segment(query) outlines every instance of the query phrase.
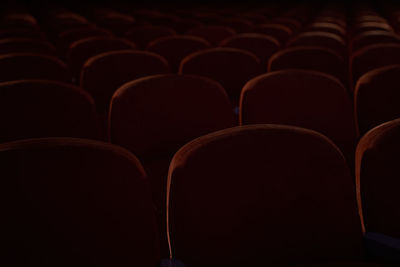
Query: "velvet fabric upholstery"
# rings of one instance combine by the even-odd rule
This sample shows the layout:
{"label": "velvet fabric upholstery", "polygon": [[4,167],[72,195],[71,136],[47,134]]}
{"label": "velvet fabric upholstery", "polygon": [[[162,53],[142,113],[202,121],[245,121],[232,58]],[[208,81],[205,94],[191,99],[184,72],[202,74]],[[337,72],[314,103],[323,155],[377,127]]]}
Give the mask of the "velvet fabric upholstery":
{"label": "velvet fabric upholstery", "polygon": [[278,40],[281,45],[285,45],[286,43],[293,34],[293,31],[288,27],[284,25],[277,23],[267,23],[259,25],[258,25],[253,28],[253,32],[264,34],[265,34],[274,38]]}
{"label": "velvet fabric upholstery", "polygon": [[96,103],[97,108],[99,112],[104,113],[107,111],[112,95],[119,87],[125,83],[138,78],[150,75],[165,73],[169,72],[168,62],[162,57],[154,53],[142,51],[119,50],[103,53],[95,56],[86,61],[82,69],[81,76],[80,85],[92,95]]}
{"label": "velvet fabric upholstery", "polygon": [[53,81],[25,80],[21,81],[16,81],[0,83],[0,142],[27,138],[59,136],[87,138],[98,138],[98,127],[93,99],[85,92],[79,88],[71,85]]}
{"label": "velvet fabric upholstery", "polygon": [[45,55],[26,53],[12,53],[10,54],[6,54],[0,55],[0,82],[27,79],[40,79],[60,81],[65,82],[71,82],[71,77],[67,67],[62,61],[55,57]]}
{"label": "velvet fabric upholstery", "polygon": [[137,158],[126,150],[110,144],[82,139],[62,138],[44,138],[18,141],[0,145],[1,179],[0,183],[2,219],[0,223],[1,241],[4,248],[0,260],[1,266],[133,266],[156,267],[159,261],[158,239],[153,208],[145,172]]}
{"label": "velvet fabric upholstery", "polygon": [[394,64],[398,64],[400,61],[400,43],[381,43],[367,46],[353,53],[350,60],[350,67],[352,82],[353,86],[355,86],[359,78],[364,74],[372,70],[377,68]]}
{"label": "velvet fabric upholstery", "polygon": [[350,43],[350,51],[353,52],[357,51],[367,46],[375,44],[384,43],[400,43],[400,36],[392,32],[385,31],[381,30],[376,30],[374,31],[366,31],[354,36]]}
{"label": "velvet fabric upholstery", "polygon": [[211,45],[216,46],[223,40],[236,34],[235,30],[227,26],[211,25],[204,25],[206,26],[197,27],[192,29],[187,32],[187,34],[199,37],[204,39],[208,41]]}
{"label": "velvet fabric upholstery", "polygon": [[136,48],[135,44],[127,40],[113,37],[109,36],[101,36],[99,37],[91,37],[79,40],[71,44],[68,50],[67,57],[67,61],[73,75],[73,76],[78,78],[83,65],[90,58],[99,54],[111,51],[120,50],[127,50]]}
{"label": "velvet fabric upholstery", "polygon": [[174,156],[170,166],[168,178],[167,204],[169,233],[172,257],[180,260],[189,266],[287,266],[291,264],[315,261],[361,260],[362,254],[362,235],[360,219],[358,215],[354,181],[343,156],[339,150],[330,140],[318,133],[297,127],[277,125],[248,125],[222,130],[196,139],[182,147]]}
{"label": "velvet fabric upholstery", "polygon": [[156,53],[166,58],[173,72],[177,73],[179,70],[179,66],[182,59],[191,54],[200,50],[206,49],[210,48],[210,44],[205,40],[199,37],[187,35],[176,35],[170,36],[162,37],[153,41],[148,44],[146,50]]}
{"label": "velvet fabric upholstery", "polygon": [[171,28],[163,26],[137,26],[132,28],[126,33],[125,38],[126,38],[132,41],[141,49],[145,49],[146,47],[150,42],[155,40],[161,37],[171,36],[172,35],[176,35],[176,31]]}
{"label": "velvet fabric upholstery", "polygon": [[318,71],[332,75],[341,81],[343,85],[347,85],[347,68],[344,60],[339,54],[332,50],[326,48],[315,46],[298,46],[284,49],[276,53],[270,58],[268,66],[268,71],[274,71],[288,69],[304,69]]}
{"label": "velvet fabric upholstery", "polygon": [[188,56],[182,60],[180,67],[179,73],[184,74],[192,74],[204,76],[213,79],[218,82],[224,87],[232,101],[234,106],[238,103],[240,92],[245,83],[252,78],[262,73],[262,68],[260,60],[253,54],[244,50],[233,48],[228,48],[215,48],[199,51]]}
{"label": "velvet fabric upholstery", "polygon": [[356,128],[351,100],[342,84],[338,80],[331,76],[319,72],[304,70],[283,70],[262,75],[251,80],[245,85],[242,91],[240,106],[240,121],[241,125],[247,124],[264,123],[285,124],[303,127],[317,131],[329,137],[343,152],[348,160],[352,163],[354,155],[354,151],[356,144]]}

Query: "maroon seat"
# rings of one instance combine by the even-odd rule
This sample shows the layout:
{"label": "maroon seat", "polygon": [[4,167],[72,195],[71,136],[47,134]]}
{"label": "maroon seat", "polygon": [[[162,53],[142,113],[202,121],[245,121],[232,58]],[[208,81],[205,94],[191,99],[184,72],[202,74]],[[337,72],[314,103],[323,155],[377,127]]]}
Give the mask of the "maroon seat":
{"label": "maroon seat", "polygon": [[139,48],[144,49],[150,42],[162,37],[174,35],[177,33],[171,28],[163,26],[138,26],[131,28],[125,35],[126,38],[134,42]]}
{"label": "maroon seat", "polygon": [[188,266],[250,266],[286,266],[299,262],[317,262],[341,260],[362,260],[362,237],[361,224],[357,209],[354,181],[343,156],[338,149],[328,138],[310,130],[290,126],[274,125],[251,125],[223,130],[200,137],[183,146],[175,155],[170,166],[168,180],[167,203],[169,232],[172,257],[181,260]]}
{"label": "maroon seat", "polygon": [[187,34],[199,37],[204,39],[208,41],[211,45],[216,46],[223,40],[236,34],[235,30],[227,26],[221,26],[209,25],[207,26],[197,27],[192,29],[187,32]]}
{"label": "maroon seat", "polygon": [[400,201],[400,195],[398,194],[399,182],[399,168],[398,157],[400,146],[400,120],[397,119],[380,125],[366,133],[359,142],[356,153],[356,177],[360,209],[362,208],[362,212],[366,231],[371,232],[379,233],[398,238],[400,237],[400,217],[398,212],[398,208]]}
{"label": "maroon seat", "polygon": [[306,28],[311,31],[316,31],[330,33],[335,34],[341,37],[345,37],[346,36],[346,32],[345,28],[341,26],[336,23],[318,21],[311,24]]}
{"label": "maroon seat", "polygon": [[398,83],[398,79],[400,76],[400,65],[392,65],[384,67],[378,68],[368,72],[362,76],[358,81],[354,92],[355,106],[355,110],[358,127],[361,136],[369,130],[382,123],[395,119],[400,118],[400,87]]}
{"label": "maroon seat", "polygon": [[52,55],[56,55],[56,51],[54,46],[50,43],[45,41],[35,39],[25,38],[8,38],[4,39],[0,39],[0,54],[17,53],[30,53],[39,54]]}
{"label": "maroon seat", "polygon": [[280,49],[280,43],[274,38],[264,34],[250,33],[241,34],[235,35],[222,41],[220,45],[224,47],[229,47],[241,49],[248,51],[256,55],[260,60],[262,64],[266,66],[270,57],[276,52]]}
{"label": "maroon seat", "polygon": [[154,213],[145,172],[137,158],[126,150],[109,144],[82,139],[64,138],[44,138],[18,141],[0,145],[1,176],[0,187],[0,194],[2,217],[0,224],[1,244],[4,248],[0,260],[1,266],[114,266],[134,266],[155,267],[159,262],[158,239]]}
{"label": "maroon seat", "polygon": [[293,33],[296,32],[302,28],[302,23],[298,20],[294,18],[288,17],[281,16],[273,18],[272,17],[271,22],[274,23],[279,24],[287,27],[290,28]]}
{"label": "maroon seat", "polygon": [[393,32],[393,28],[386,22],[379,22],[361,21],[363,22],[356,23],[353,27],[351,33],[352,36],[355,36],[363,32],[370,31],[381,30],[389,32]]}
{"label": "maroon seat", "polygon": [[53,81],[27,80],[17,81],[0,83],[0,142],[27,138],[61,136],[70,137],[90,138],[95,139],[99,137],[97,121],[95,111],[94,102],[88,94],[79,88],[71,85]]}
{"label": "maroon seat", "polygon": [[6,54],[0,55],[0,82],[7,81],[25,79],[57,80],[58,81],[70,82],[71,78],[67,66],[60,60],[51,56],[27,53],[14,53],[10,54]]}
{"label": "maroon seat", "polygon": [[101,14],[96,18],[96,23],[99,27],[104,28],[110,30],[114,34],[118,36],[122,36],[128,32],[130,28],[134,27],[136,23],[136,21],[132,16],[118,12],[114,11],[109,11]]}
{"label": "maroon seat", "polygon": [[252,78],[262,73],[262,69],[260,61],[254,54],[244,50],[233,48],[214,48],[210,49],[204,50],[192,54],[183,59],[180,66],[180,74],[192,74],[204,76],[213,79],[221,84],[225,89],[230,97],[233,104],[237,105],[241,89],[246,82]]}
{"label": "maroon seat", "polygon": [[293,47],[284,49],[276,53],[270,58],[268,66],[268,71],[274,71],[288,69],[305,69],[318,71],[329,74],[337,78],[345,85],[347,85],[347,68],[344,59],[338,54],[336,52],[326,48],[311,46],[300,46],[298,47]]}
{"label": "maroon seat", "polygon": [[81,28],[68,30],[63,32],[58,35],[58,37],[56,41],[59,52],[62,57],[65,57],[71,44],[77,41],[85,39],[90,37],[103,36],[111,36],[111,33],[103,29],[90,27],[84,27],[86,28]]}
{"label": "maroon seat", "polygon": [[162,57],[154,53],[142,51],[119,50],[100,54],[87,60],[82,69],[80,83],[80,85],[92,95],[96,103],[96,107],[100,113],[104,113],[108,110],[109,103],[113,94],[119,87],[125,83],[138,78],[150,75],[165,73],[169,72],[168,62]]}
{"label": "maroon seat", "polygon": [[370,45],[385,43],[400,43],[400,36],[392,32],[385,31],[379,30],[375,30],[377,31],[366,31],[354,36],[350,44],[350,50],[353,52],[357,51],[361,49]]}
{"label": "maroon seat", "polygon": [[287,46],[314,46],[326,48],[334,51],[339,54],[344,58],[348,57],[347,56],[347,48],[345,40],[340,36],[336,34],[327,32],[317,31],[312,31],[308,32],[304,32],[297,35],[287,42]]}
{"label": "maroon seat", "polygon": [[293,33],[291,29],[288,27],[281,24],[273,23],[269,23],[271,24],[263,24],[256,26],[253,28],[253,32],[255,32],[268,35],[276,39],[280,42],[280,44],[284,45]]}
{"label": "maroon seat", "polygon": [[45,40],[46,38],[44,33],[40,31],[27,28],[6,28],[4,29],[0,29],[0,39],[13,38],[27,38],[32,39]]}
{"label": "maroon seat", "polygon": [[123,50],[134,49],[136,48],[135,44],[127,40],[109,36],[102,36],[100,37],[91,37],[77,41],[71,44],[68,51],[67,56],[67,61],[73,75],[79,79],[79,75],[83,65],[90,58],[99,54],[106,52],[118,50]]}
{"label": "maroon seat", "polygon": [[240,122],[242,125],[247,124],[266,123],[294,125],[314,130],[320,132],[328,137],[339,146],[349,161],[353,161],[354,150],[356,145],[356,128],[354,120],[354,115],[351,100],[342,84],[338,80],[331,76],[318,72],[306,70],[283,70],[262,75],[253,79],[246,84],[242,91],[240,106]]}
{"label": "maroon seat", "polygon": [[147,50],[158,54],[166,58],[171,68],[174,72],[178,72],[180,63],[185,57],[192,53],[209,48],[210,48],[210,44],[205,40],[199,37],[186,35],[174,35],[170,36],[162,37],[153,41],[147,46]]}
{"label": "maroon seat", "polygon": [[400,63],[400,43],[383,43],[381,44],[369,45],[353,53],[350,59],[350,64],[351,76],[353,87],[356,83],[361,76],[371,70],[381,67]]}

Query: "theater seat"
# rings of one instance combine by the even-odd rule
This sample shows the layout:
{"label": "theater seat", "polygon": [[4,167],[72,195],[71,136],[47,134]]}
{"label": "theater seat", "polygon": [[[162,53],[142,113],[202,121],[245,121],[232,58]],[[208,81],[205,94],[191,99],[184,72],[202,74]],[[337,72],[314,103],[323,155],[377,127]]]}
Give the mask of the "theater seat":
{"label": "theater seat", "polygon": [[173,154],[185,143],[204,134],[233,126],[234,122],[232,108],[227,95],[223,88],[216,82],[206,78],[188,75],[167,74],[146,77],[127,83],[117,90],[111,101],[109,124],[109,133],[111,142],[127,148],[140,158],[149,176],[149,180],[152,187],[153,199],[157,206],[161,238],[162,256],[168,258],[168,250],[166,234],[165,217],[166,181],[168,173],[168,167]]}
{"label": "theater seat", "polygon": [[399,166],[398,156],[400,149],[400,120],[396,119],[377,126],[365,134],[360,141],[357,147],[356,154],[356,178],[358,191],[359,204],[364,220],[366,232],[371,232],[378,233],[400,239],[400,217],[398,211],[400,200],[398,192],[399,184]]}
{"label": "theater seat", "polygon": [[308,32],[304,32],[297,35],[287,42],[287,46],[315,46],[330,49],[341,55],[343,58],[347,58],[347,48],[345,40],[340,36],[336,34],[332,33],[325,32],[319,31],[310,31]]}
{"label": "theater seat", "polygon": [[192,53],[205,49],[210,48],[210,44],[205,40],[199,37],[187,35],[173,35],[159,38],[149,43],[146,49],[149,51],[156,53],[166,58],[174,73],[178,73],[180,63],[182,59]]}
{"label": "theater seat", "polygon": [[359,34],[355,36],[354,37],[351,41],[350,46],[350,50],[353,52],[357,51],[369,45],[384,43],[400,43],[400,36],[392,32],[385,31],[379,30],[375,30],[377,31],[367,31]]}
{"label": "theater seat", "polygon": [[94,102],[90,96],[79,88],[68,84],[53,81],[35,80],[23,80],[21,81],[16,81],[0,83],[0,142],[4,142],[12,140],[39,137],[49,137],[58,136],[88,138],[96,139],[99,135],[95,112]]}
{"label": "theater seat", "polygon": [[54,46],[50,43],[45,41],[35,39],[25,38],[7,38],[5,39],[0,39],[0,54],[17,53],[31,53],[38,54],[51,55],[56,56],[56,50]]}
{"label": "theater seat", "polygon": [[335,145],[327,138],[318,133],[297,127],[277,125],[250,125],[223,130],[200,137],[183,146],[175,155],[170,166],[168,178],[167,204],[169,233],[172,257],[180,260],[188,266],[251,266],[288,266],[298,262],[357,261],[362,259],[362,235],[360,219],[358,215],[354,181],[343,156]]}
{"label": "theater seat", "polygon": [[235,35],[224,40],[219,45],[223,47],[228,47],[242,49],[250,52],[256,55],[260,60],[262,65],[266,67],[266,66],[271,55],[278,51],[280,47],[280,44],[278,40],[274,38],[264,34],[250,33],[245,33],[241,34]]}
{"label": "theater seat", "polygon": [[216,46],[223,40],[227,38],[236,34],[235,30],[227,26],[211,25],[206,25],[208,26],[203,26],[194,28],[188,31],[187,34],[199,37],[204,39],[208,41],[211,45]]}
{"label": "theater seat", "polygon": [[298,126],[314,130],[327,136],[339,146],[351,164],[353,160],[356,143],[356,129],[352,104],[346,90],[338,80],[331,76],[319,72],[306,70],[284,70],[269,73],[257,77],[249,81],[244,87],[242,91],[240,105],[240,121],[241,125],[262,123],[285,124]]}
{"label": "theater seat", "polygon": [[90,58],[99,54],[111,51],[120,50],[127,50],[136,48],[135,44],[127,40],[109,36],[104,36],[100,37],[91,37],[79,40],[71,44],[68,50],[67,57],[67,61],[73,75],[79,79],[79,75],[83,65]]}
{"label": "theater seat", "polygon": [[45,138],[24,140],[0,145],[1,178],[0,185],[0,205],[2,212],[2,219],[0,223],[1,242],[2,250],[0,260],[1,266],[135,266],[154,267],[159,263],[158,239],[153,208],[145,172],[137,158],[122,148],[105,143],[81,139],[63,138]]}
{"label": "theater seat", "polygon": [[400,65],[389,65],[391,66],[381,67],[368,72],[359,79],[356,86],[354,94],[356,118],[360,135],[362,135],[369,130],[382,123],[395,119],[400,118],[400,92],[398,83],[398,79],[400,76]]}
{"label": "theater seat", "polygon": [[340,80],[346,87],[347,83],[347,68],[344,59],[339,54],[332,50],[325,48],[314,46],[300,46],[298,47],[293,47],[284,49],[276,53],[270,58],[268,66],[268,71],[273,71],[289,69],[302,69],[319,71],[333,76]]}
{"label": "theater seat", "polygon": [[182,60],[179,72],[182,74],[192,74],[199,75],[213,79],[218,82],[224,87],[232,101],[233,105],[237,105],[242,86],[250,79],[262,73],[262,68],[260,60],[253,54],[244,50],[233,48],[211,48],[213,49],[204,50],[193,53]]}
{"label": "theater seat", "polygon": [[66,65],[62,61],[55,57],[45,55],[26,53],[13,53],[7,54],[0,55],[0,82],[24,79],[41,79],[61,81],[66,82],[70,82],[71,80],[70,74]]}
{"label": "theater seat", "polygon": [[381,67],[400,63],[400,43],[384,43],[380,44],[376,44],[367,46],[353,53],[350,59],[350,65],[349,67],[351,71],[352,84],[355,86],[359,78],[364,74],[371,70]]}
{"label": "theater seat", "polygon": [[136,26],[132,28],[125,34],[125,38],[126,38],[134,42],[140,49],[144,49],[150,42],[155,40],[161,37],[176,35],[176,32],[171,28],[163,26]]}
{"label": "theater seat", "polygon": [[81,76],[80,85],[92,95],[95,101],[97,109],[100,113],[106,113],[111,98],[113,94],[122,84],[135,79],[149,75],[165,73],[169,72],[168,62],[162,57],[154,53],[142,51],[120,50],[103,53],[95,56],[86,61],[81,72]]}
{"label": "theater seat", "polygon": [[270,23],[268,24],[263,24],[255,26],[252,31],[258,33],[265,34],[272,37],[276,39],[280,42],[281,45],[285,45],[287,41],[293,33],[293,31],[288,27],[281,24],[275,23]]}

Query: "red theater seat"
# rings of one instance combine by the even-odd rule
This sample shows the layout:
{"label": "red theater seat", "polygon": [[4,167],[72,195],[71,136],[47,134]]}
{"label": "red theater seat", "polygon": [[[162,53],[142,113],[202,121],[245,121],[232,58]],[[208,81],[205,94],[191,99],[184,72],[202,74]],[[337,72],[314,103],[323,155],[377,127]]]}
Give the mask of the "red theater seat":
{"label": "red theater seat", "polygon": [[253,32],[255,32],[268,35],[276,39],[277,39],[283,46],[293,33],[291,29],[288,27],[281,24],[275,23],[271,23],[269,24],[263,24],[256,26],[253,28]]}
{"label": "red theater seat", "polygon": [[370,45],[363,48],[353,53],[350,59],[350,65],[352,84],[355,86],[356,83],[361,76],[371,70],[381,67],[400,63],[400,43],[388,43],[386,44],[380,44]]}
{"label": "red theater seat", "polygon": [[344,58],[348,57],[347,56],[347,48],[345,40],[343,38],[336,34],[326,32],[318,31],[312,31],[308,32],[304,32],[297,35],[287,42],[287,46],[315,46],[329,49],[334,51],[339,54]]}
{"label": "red theater seat", "polygon": [[391,32],[393,32],[393,29],[388,23],[384,22],[371,22],[367,21],[369,22],[364,22],[356,23],[353,28],[351,32],[353,37],[354,36],[363,32],[370,31],[381,30]]}
{"label": "red theater seat", "polygon": [[7,81],[25,79],[41,79],[62,81],[70,83],[71,79],[67,66],[60,60],[54,57],[43,55],[27,53],[13,53],[11,54],[6,54],[0,55],[0,82]]}
{"label": "red theater seat", "polygon": [[110,32],[103,29],[90,27],[84,27],[86,28],[81,28],[68,30],[59,34],[57,39],[56,41],[59,52],[62,57],[65,57],[69,48],[71,44],[77,41],[85,39],[90,37],[103,36],[111,36]]}
{"label": "red theater seat", "polygon": [[308,26],[308,30],[313,31],[317,31],[335,34],[341,37],[345,37],[346,36],[346,32],[345,28],[341,26],[336,23],[328,22],[324,22],[318,21],[313,23]]}
{"label": "red theater seat", "polygon": [[356,156],[356,178],[359,198],[365,225],[366,231],[384,234],[393,237],[400,238],[400,217],[398,212],[398,208],[400,201],[400,195],[398,194],[399,182],[399,167],[400,135],[400,120],[398,119],[380,125],[366,133],[360,141],[357,147]]}
{"label": "red theater seat", "polygon": [[0,54],[17,53],[30,53],[50,55],[56,55],[56,50],[54,46],[50,43],[45,41],[35,39],[25,38],[7,38],[5,39],[0,39]]}
{"label": "red theater seat", "polygon": [[352,161],[356,144],[356,129],[353,110],[351,100],[342,84],[338,80],[331,76],[318,72],[306,70],[283,70],[262,75],[251,80],[244,86],[241,97],[240,108],[240,124],[245,124],[268,123],[293,125],[315,130],[325,135],[334,141],[342,150],[347,158]]}
{"label": "red theater seat", "polygon": [[276,52],[280,49],[280,43],[274,38],[264,34],[250,33],[241,34],[235,35],[224,40],[219,44],[223,47],[229,47],[241,49],[248,51],[254,54],[258,57],[261,62],[261,64],[266,66],[270,57]]}
{"label": "red theater seat", "polygon": [[171,68],[174,72],[178,72],[180,63],[182,59],[192,53],[209,48],[210,48],[210,44],[205,40],[199,37],[186,35],[176,35],[170,36],[162,37],[153,41],[147,46],[147,50],[158,54],[166,58]]}
{"label": "red theater seat", "polygon": [[118,51],[113,51],[100,54],[87,60],[82,69],[80,83],[80,85],[92,95],[96,103],[96,107],[100,113],[105,113],[108,108],[110,100],[114,92],[123,84],[129,81],[142,77],[150,75],[165,73],[169,72],[168,62],[162,57],[154,53],[142,51],[120,50]]}
{"label": "red theater seat", "polygon": [[247,51],[234,48],[213,48],[206,50],[200,51],[192,54],[183,59],[180,66],[180,74],[192,74],[204,76],[213,79],[218,82],[224,87],[231,99],[234,105],[237,105],[241,89],[246,82],[252,78],[262,73],[262,69],[260,61],[255,55]]}
{"label": "red theater seat", "polygon": [[250,266],[286,266],[300,262],[316,262],[344,260],[362,260],[362,235],[360,219],[358,215],[354,181],[343,156],[335,145],[327,138],[316,132],[296,127],[277,125],[252,125],[232,128],[212,133],[194,140],[184,146],[175,154],[170,166],[168,180],[167,203],[169,232],[172,257],[181,260],[188,266]]}
{"label": "red theater seat", "polygon": [[46,38],[44,33],[40,31],[27,28],[16,28],[10,29],[4,28],[6,29],[0,29],[0,39],[13,38],[27,38],[32,39],[45,40]]}
{"label": "red theater seat", "polygon": [[136,21],[132,16],[114,11],[109,11],[111,12],[106,12],[97,17],[96,22],[96,23],[99,27],[107,29],[114,33],[114,34],[118,36],[122,36],[128,32],[130,28],[134,27],[136,25]]}
{"label": "red theater seat", "polygon": [[288,69],[305,69],[319,71],[333,76],[337,78],[345,85],[347,85],[347,68],[344,59],[336,52],[326,48],[311,46],[301,46],[297,47],[293,47],[284,49],[276,53],[270,58],[268,66],[268,71],[274,71]]}
{"label": "red theater seat", "polygon": [[229,27],[225,26],[221,26],[207,25],[209,26],[197,27],[192,29],[187,32],[187,34],[195,36],[200,37],[206,40],[211,44],[215,46],[216,46],[223,40],[227,38],[236,34],[236,31]]}
{"label": "red theater seat", "polygon": [[163,26],[136,26],[128,31],[125,36],[128,39],[132,41],[136,44],[139,46],[137,47],[144,49],[150,42],[162,37],[174,35],[177,33],[171,28]]}
{"label": "red theater seat", "polygon": [[127,40],[109,36],[102,36],[100,37],[91,37],[77,41],[71,44],[68,51],[67,56],[67,62],[70,67],[74,77],[78,78],[83,65],[90,58],[99,54],[106,52],[118,50],[123,50],[134,49],[136,48],[135,44]]}
{"label": "red theater seat", "polygon": [[2,251],[0,262],[2,266],[132,266],[155,267],[159,262],[158,239],[153,208],[145,172],[137,158],[122,148],[105,143],[81,139],[63,138],[48,138],[23,140],[0,145],[1,176],[0,187],[0,205],[2,212],[0,227]]}
{"label": "red theater seat", "polygon": [[392,32],[385,31],[379,30],[375,30],[377,31],[367,31],[354,36],[350,44],[350,49],[352,52],[357,51],[361,49],[370,45],[378,44],[393,43],[400,43],[400,36]]}
{"label": "red theater seat", "polygon": [[38,137],[42,137],[63,136],[70,137],[91,138],[95,139],[99,136],[96,116],[95,111],[94,102],[90,96],[79,88],[71,85],[53,81],[25,80],[0,83],[0,142],[4,142],[13,140]]}
{"label": "red theater seat", "polygon": [[400,118],[400,86],[398,83],[398,79],[400,76],[400,65],[392,65],[384,67],[378,68],[368,72],[362,76],[358,81],[355,90],[354,98],[355,100],[355,109],[358,126],[359,131],[361,135],[367,132],[367,131],[380,124],[395,119]]}
{"label": "red theater seat", "polygon": [[[165,184],[169,162],[172,156],[182,145],[198,136],[217,130],[233,126],[233,114],[231,105],[224,89],[216,82],[206,78],[188,75],[168,74],[164,75],[156,75],[143,78],[127,83],[117,90],[112,99],[111,103],[109,121],[109,132],[111,142],[126,147],[141,159],[150,178],[150,182],[153,186],[154,196],[158,207],[164,210],[165,192]],[[151,168],[161,165],[162,169]]]}

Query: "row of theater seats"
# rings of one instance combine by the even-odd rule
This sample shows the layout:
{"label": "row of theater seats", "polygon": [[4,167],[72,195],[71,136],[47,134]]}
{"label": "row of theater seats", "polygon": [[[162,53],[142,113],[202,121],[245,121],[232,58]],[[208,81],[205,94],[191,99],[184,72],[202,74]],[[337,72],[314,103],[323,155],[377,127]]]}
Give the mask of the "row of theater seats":
{"label": "row of theater seats", "polygon": [[[165,266],[183,266],[177,259],[191,266],[385,266],[364,262],[368,257],[363,246],[361,217],[372,238],[384,236],[400,237],[397,205],[399,198],[397,193],[398,181],[397,155],[399,150],[400,119],[376,127],[362,138],[357,148],[357,186],[339,149],[325,136],[307,129],[280,125],[255,125],[234,127],[205,135],[186,144],[174,156],[168,171],[167,212],[168,240],[173,261],[164,261]],[[160,261],[160,247],[157,224],[146,174],[139,160],[125,149],[110,144],[82,139],[64,138],[44,138],[16,141],[0,145],[0,160],[2,164],[1,195],[2,221],[1,234],[6,246],[1,259],[2,264],[10,263],[14,266],[27,266],[33,264],[44,266],[116,266],[157,266]]]}
{"label": "row of theater seats", "polygon": [[[178,9],[174,15],[153,10],[133,10],[132,15],[98,8],[89,12],[94,25],[81,15],[63,10],[47,10],[38,15],[39,23],[31,15],[11,12],[4,16],[0,38],[21,37],[25,39],[0,39],[0,144],[0,154],[7,176],[2,187],[6,214],[4,238],[8,244],[4,260],[18,264],[37,263],[44,265],[115,265],[156,266],[162,258],[170,256],[192,266],[283,266],[332,262],[333,266],[357,266],[354,262],[370,259],[362,251],[362,234],[352,174],[355,148],[359,137],[378,124],[398,117],[396,78],[400,65],[395,65],[374,70],[357,79],[361,74],[374,68],[398,62],[395,55],[398,44],[395,19],[386,20],[371,9],[359,9],[349,27],[342,10],[301,7],[284,11],[278,8],[259,9],[257,13],[244,12],[242,18],[225,15]],[[395,215],[389,208],[382,214],[377,211],[385,204],[373,200],[386,192],[383,185],[375,195],[369,193],[376,185],[358,185],[367,206],[363,207],[367,230],[398,238]],[[114,145],[86,140],[103,138]],[[393,195],[381,201],[399,203]],[[318,132],[286,126],[280,124],[300,126]],[[357,81],[354,92],[354,111],[352,106],[353,84]],[[361,161],[357,161],[356,166],[359,174]],[[233,111],[235,106],[240,127]],[[347,164],[336,146],[344,153]],[[273,125],[245,126],[266,123]],[[13,141],[39,137],[46,138]]]}

